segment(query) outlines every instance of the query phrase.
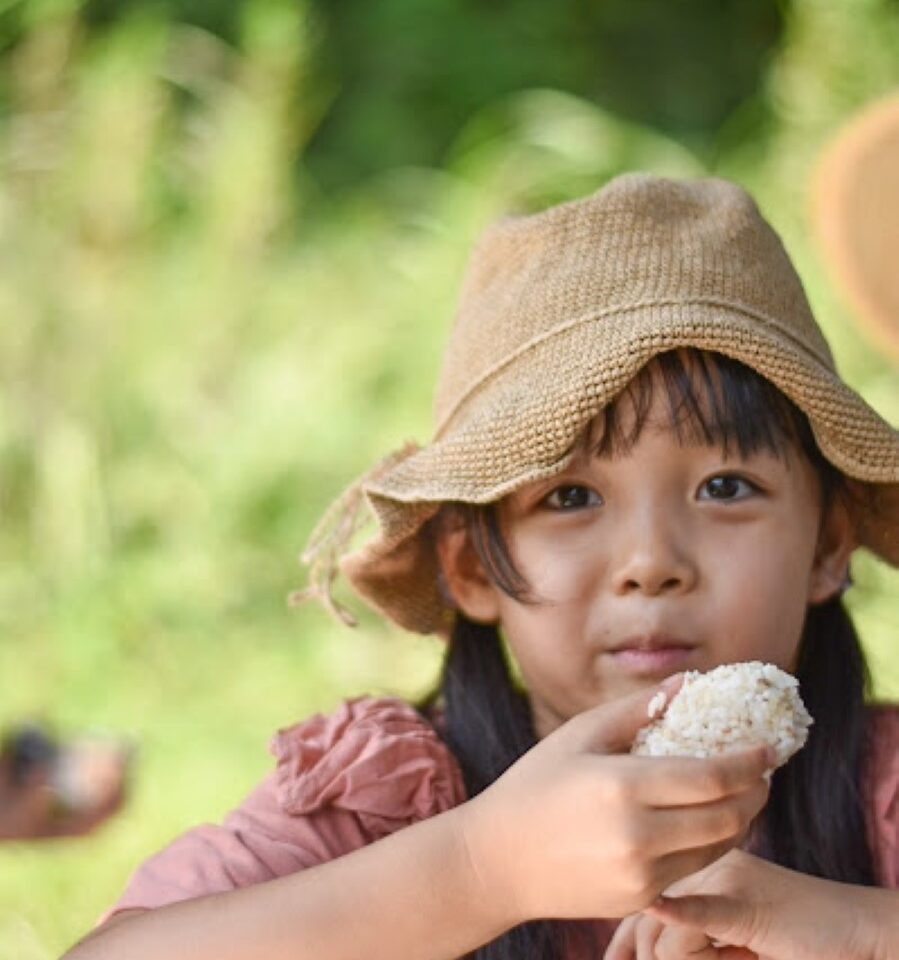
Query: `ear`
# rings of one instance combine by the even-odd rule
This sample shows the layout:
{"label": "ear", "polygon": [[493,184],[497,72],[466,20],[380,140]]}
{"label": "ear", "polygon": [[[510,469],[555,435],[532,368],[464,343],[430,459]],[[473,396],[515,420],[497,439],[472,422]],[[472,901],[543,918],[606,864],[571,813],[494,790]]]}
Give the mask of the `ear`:
{"label": "ear", "polygon": [[437,554],[445,584],[456,607],[469,619],[477,623],[496,624],[499,619],[499,608],[498,589],[488,577],[472,544],[468,533],[464,526],[460,524],[451,528],[445,527],[438,535],[436,543]]}
{"label": "ear", "polygon": [[855,524],[848,504],[842,496],[836,496],[822,519],[812,568],[810,573],[808,599],[808,604],[820,604],[841,593],[847,578],[851,554],[858,544]]}

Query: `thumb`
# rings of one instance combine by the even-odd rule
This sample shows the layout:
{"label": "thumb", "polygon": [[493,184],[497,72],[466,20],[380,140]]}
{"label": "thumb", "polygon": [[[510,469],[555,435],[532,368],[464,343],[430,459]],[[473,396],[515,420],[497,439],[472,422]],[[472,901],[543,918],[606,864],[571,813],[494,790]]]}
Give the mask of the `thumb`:
{"label": "thumb", "polygon": [[[628,752],[639,729],[646,725],[654,718],[662,715],[668,704],[682,686],[684,674],[678,673],[669,677],[660,684],[596,707],[581,714],[576,718],[584,736],[585,744],[604,753]],[[659,705],[654,705],[653,716],[649,715],[649,708],[656,697]]]}
{"label": "thumb", "polygon": [[661,896],[643,911],[664,923],[698,928],[709,937],[720,940],[731,947],[747,947],[751,941],[754,922],[752,916],[752,907],[731,897],[710,895],[691,895],[676,897]]}

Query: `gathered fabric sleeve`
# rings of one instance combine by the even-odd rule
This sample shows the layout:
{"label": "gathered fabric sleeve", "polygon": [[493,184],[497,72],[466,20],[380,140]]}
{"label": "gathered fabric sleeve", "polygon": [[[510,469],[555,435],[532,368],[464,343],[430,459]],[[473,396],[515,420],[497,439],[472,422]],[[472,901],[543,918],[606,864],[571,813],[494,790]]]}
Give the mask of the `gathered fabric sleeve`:
{"label": "gathered fabric sleeve", "polygon": [[464,782],[456,760],[435,731],[408,703],[396,698],[361,697],[345,701],[331,716],[317,715],[275,734],[269,747],[277,762],[275,770],[220,824],[204,824],[188,831],[145,862],[133,874],[122,897],[100,919],[100,924],[119,911],[138,908],[149,909],[209,894],[228,891],[280,877],[337,858],[411,824],[450,809],[465,800]]}
{"label": "gathered fabric sleeve", "polygon": [[885,706],[873,708],[873,726],[868,784],[869,808],[871,812],[869,836],[876,863],[880,886],[899,890],[899,705]]}

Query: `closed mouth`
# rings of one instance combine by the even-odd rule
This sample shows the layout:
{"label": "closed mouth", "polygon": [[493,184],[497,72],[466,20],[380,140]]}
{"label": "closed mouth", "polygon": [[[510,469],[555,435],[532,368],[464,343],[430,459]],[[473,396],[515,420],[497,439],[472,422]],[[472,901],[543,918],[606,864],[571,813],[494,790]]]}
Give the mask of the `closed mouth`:
{"label": "closed mouth", "polygon": [[695,648],[695,644],[676,638],[655,635],[629,638],[609,650],[610,653],[616,653],[628,650],[650,652],[662,650],[677,649],[689,650]]}

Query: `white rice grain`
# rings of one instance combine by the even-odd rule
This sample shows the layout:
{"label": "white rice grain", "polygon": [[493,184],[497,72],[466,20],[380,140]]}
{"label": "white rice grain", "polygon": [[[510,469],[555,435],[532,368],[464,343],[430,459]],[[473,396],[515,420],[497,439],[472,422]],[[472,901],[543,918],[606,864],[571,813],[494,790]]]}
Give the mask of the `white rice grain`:
{"label": "white rice grain", "polygon": [[685,673],[682,687],[661,716],[657,716],[665,705],[665,695],[661,692],[649,703],[648,713],[652,722],[639,731],[630,752],[646,756],[684,756],[705,757],[765,742],[774,748],[777,758],[775,766],[780,767],[805,744],[812,721],[799,695],[797,679],[773,665],[755,661],[746,663],[726,664],[705,673],[690,671]]}

